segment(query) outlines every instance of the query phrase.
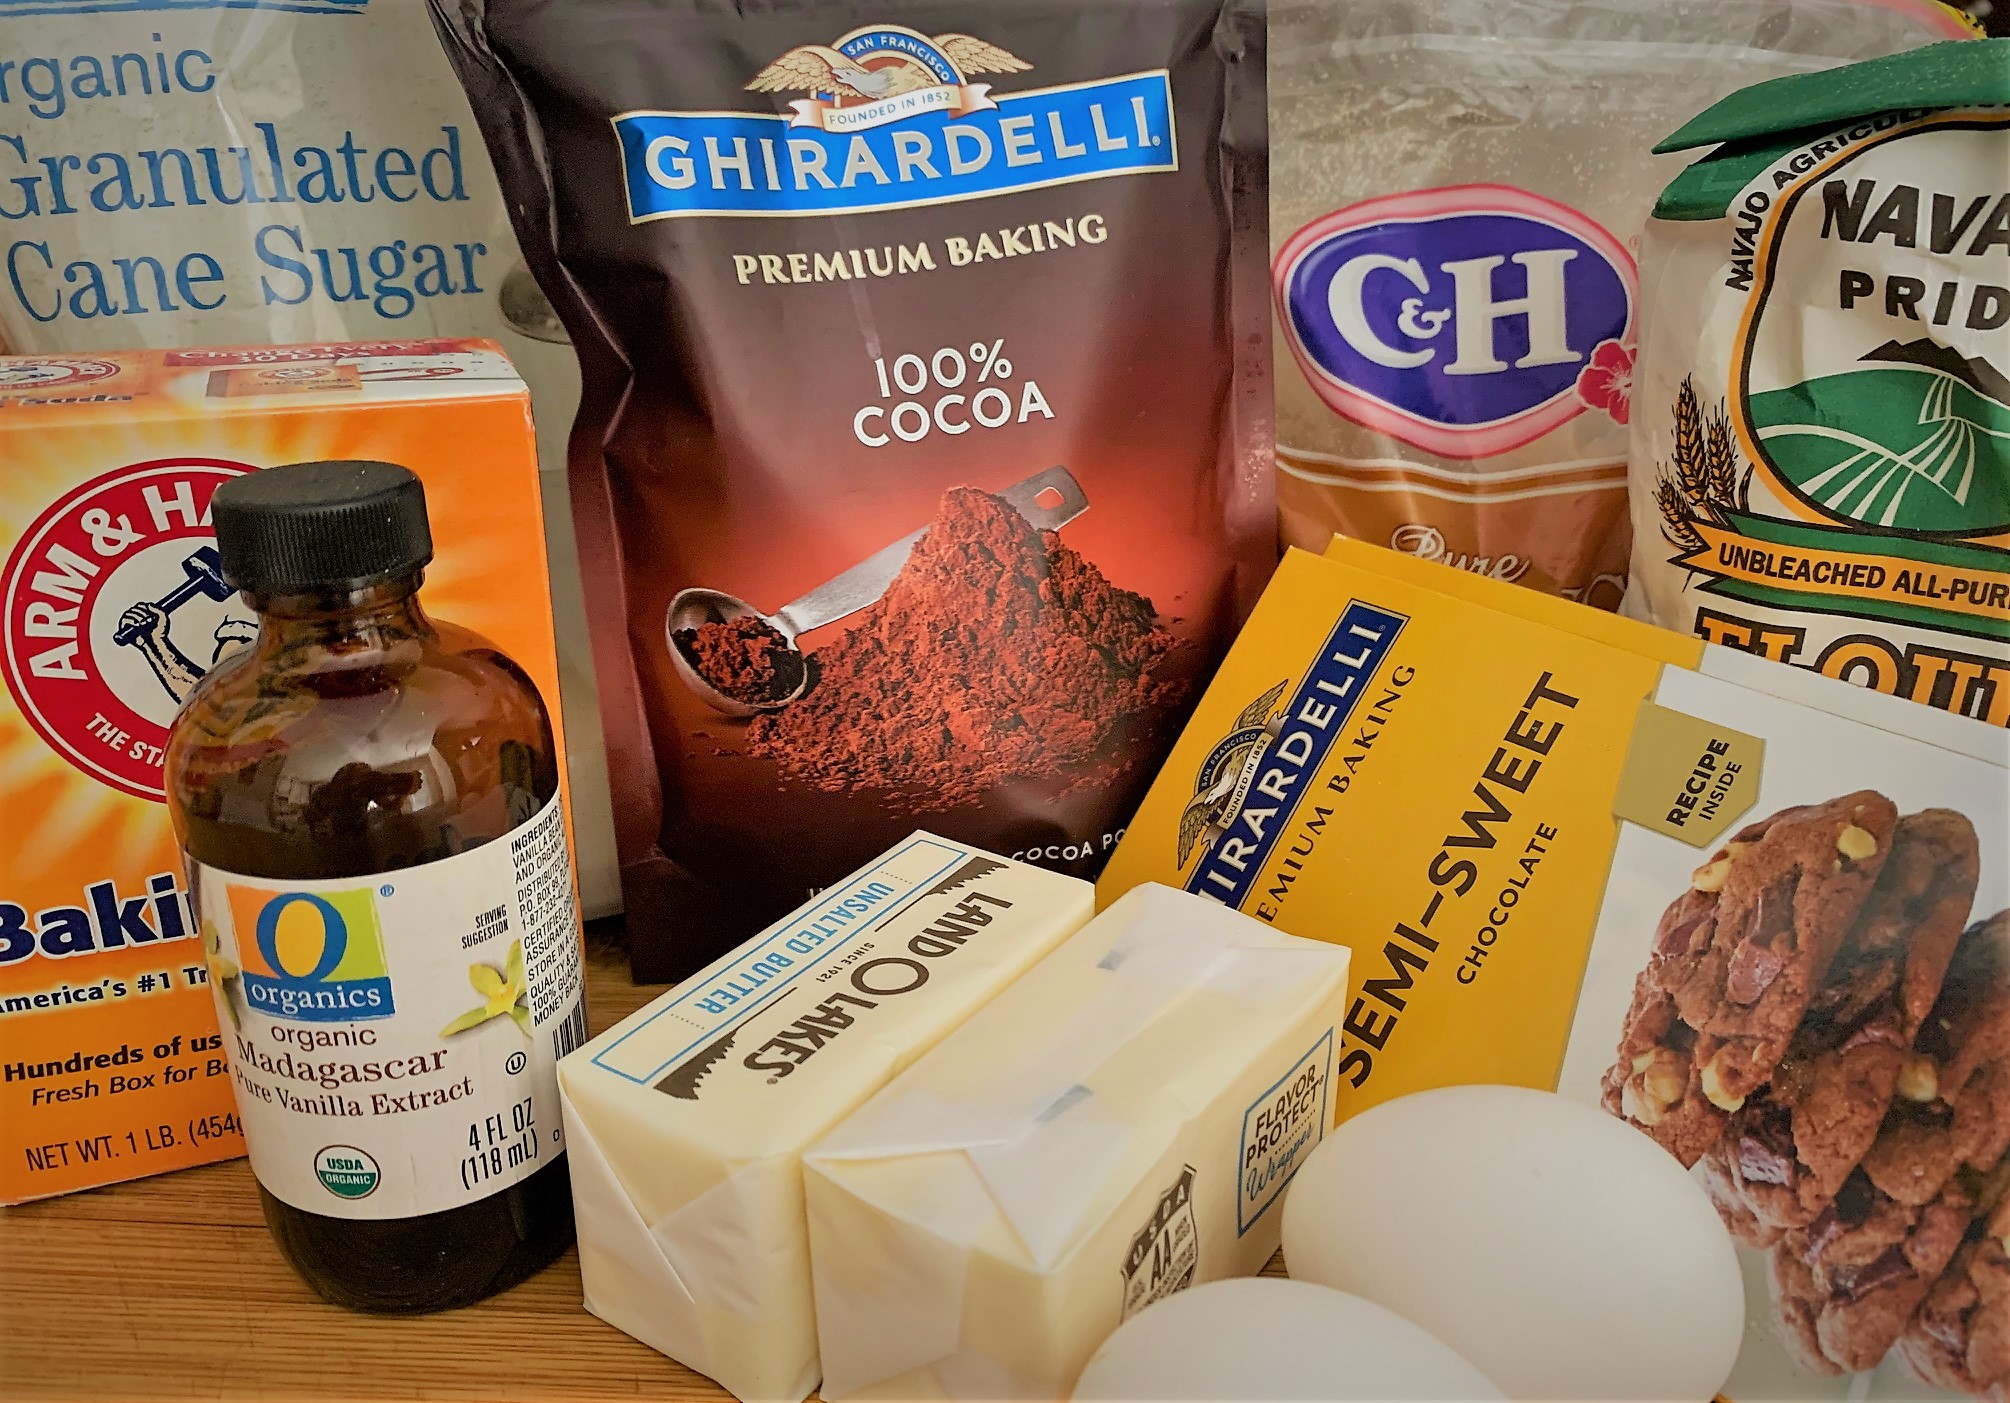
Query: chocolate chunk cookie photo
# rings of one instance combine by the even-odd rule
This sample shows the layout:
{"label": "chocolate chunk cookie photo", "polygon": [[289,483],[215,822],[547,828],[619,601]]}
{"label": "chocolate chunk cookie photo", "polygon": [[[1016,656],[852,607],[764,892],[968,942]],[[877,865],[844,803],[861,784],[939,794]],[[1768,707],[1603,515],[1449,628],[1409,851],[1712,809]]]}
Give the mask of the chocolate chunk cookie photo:
{"label": "chocolate chunk cookie photo", "polygon": [[1802,1367],[1813,1374],[1831,1375],[1875,1369],[1906,1332],[1971,1235],[1985,1227],[2010,1187],[2010,1164],[2001,1160],[1982,1169],[1963,1164],[1925,1203],[1907,1203],[1887,1192],[1862,1171],[1852,1174],[1834,1204],[1807,1229],[1787,1233],[1768,1257],[1779,1334]]}
{"label": "chocolate chunk cookie photo", "polygon": [[1604,1106],[1694,1168],[1732,1237],[1763,1264],[1763,1324],[1800,1375],[1815,1381],[1880,1371],[1869,1397],[1887,1397],[1886,1377],[2001,1401],[2010,1382],[2010,1263],[2005,1241],[2010,1184],[2010,910],[1976,919],[1977,896],[2001,897],[2000,841],[1982,836],[1971,816],[1943,806],[1905,813],[1884,792],[1864,789],[1748,822],[1700,862],[1657,922],[1599,1092]]}
{"label": "chocolate chunk cookie photo", "polygon": [[[1774,1306],[1782,1337],[1810,1373],[1835,1374],[1875,1368],[1902,1337],[1917,1338],[1916,1361],[1938,1358],[1924,1343],[1976,1322],[1950,1304],[1961,1298],[1958,1280],[1938,1289],[1961,1253],[1967,1270],[2010,1189],[2010,952],[2010,913],[2001,913],[1964,933],[1945,972],[1945,985],[1906,1053],[1875,1136],[1831,1203],[1804,1228],[1786,1231],[1771,1250],[1770,1269]],[[1985,1344],[1993,1324],[1983,1312]],[[1930,1296],[1943,1303],[1930,1312]]]}
{"label": "chocolate chunk cookie photo", "polygon": [[2010,1354],[2010,1257],[2002,1240],[2010,1191],[2010,779],[1998,758],[2010,747],[1979,733],[1969,749],[1861,727],[1846,735],[1754,702],[1690,683],[1658,692],[1655,702],[1763,742],[1762,755],[1737,757],[1759,779],[1705,831],[1661,822],[1623,778],[1612,804],[1619,831],[1558,1084],[1663,1150],[1701,1186],[1739,1265],[1745,1343],[1720,1395],[1726,1400],[1949,1400],[2004,1397]]}
{"label": "chocolate chunk cookie photo", "polygon": [[1689,1166],[1720,1140],[1731,1117],[1765,1086],[1787,1051],[1891,854],[1898,814],[1890,798],[1866,789],[1817,804],[1786,809],[1744,827],[1694,870],[1690,882],[1663,914],[1622,1031],[1617,1058],[1603,1081],[1606,1108],[1640,1127]]}
{"label": "chocolate chunk cookie photo", "polygon": [[1897,1344],[1910,1370],[1924,1382],[2001,1398],[2010,1333],[2010,1294],[2004,1280],[2004,1209],[2010,1198],[2010,923],[2010,913],[2001,913],[1966,932],[1947,972],[1946,987],[1921,1027],[1874,1141],[1832,1202],[1807,1228],[1786,1232],[1771,1253],[1774,1304],[1781,1334],[1804,1368],[1827,1374],[1874,1369]]}
{"label": "chocolate chunk cookie photo", "polygon": [[1899,1351],[1907,1367],[1922,1383],[2003,1403],[2010,1395],[2010,1201],[2005,1201],[1986,1219],[1978,1217],[1949,1269],[1934,1284],[1899,1342]]}
{"label": "chocolate chunk cookie photo", "polygon": [[1711,1193],[1734,1232],[1752,1247],[1771,1247],[1785,1231],[1809,1225],[1833,1203],[1846,1178],[1869,1150],[1901,1084],[1916,1096],[1931,1082],[1912,1047],[1935,1004],[1976,893],[1980,859],[1973,825],[1962,814],[1931,810],[1899,820],[1891,855],[1769,1083],[1733,1114],[1720,1140],[1706,1156]]}

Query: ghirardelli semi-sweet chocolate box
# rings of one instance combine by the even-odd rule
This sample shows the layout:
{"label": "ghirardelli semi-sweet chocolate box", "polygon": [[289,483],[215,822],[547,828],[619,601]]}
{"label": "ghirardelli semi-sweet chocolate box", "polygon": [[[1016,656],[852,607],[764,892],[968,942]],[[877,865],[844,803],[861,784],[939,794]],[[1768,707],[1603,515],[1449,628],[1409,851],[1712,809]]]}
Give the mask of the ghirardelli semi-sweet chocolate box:
{"label": "ghirardelli semi-sweet chocolate box", "polygon": [[1223,0],[769,6],[436,4],[433,9],[482,122],[531,263],[578,346],[588,388],[570,465],[617,795],[626,898],[638,974],[685,973],[924,823],[947,836],[1083,876],[1097,870],[1275,557],[1269,479],[1262,20]]}
{"label": "ghirardelli semi-sweet chocolate box", "polygon": [[[1331,1081],[1341,1120],[1416,1091],[1487,1082],[1541,1089],[1597,1105],[1656,1144],[1705,1186],[1742,1267],[1743,1346],[1719,1396],[1735,1400],[1923,1398],[1922,1384],[1993,1399],[2010,1379],[2002,1346],[2010,1212],[2010,738],[2001,729],[1360,542],[1335,541],[1325,559],[1290,551],[1104,873],[1097,898],[1106,905],[1146,881],[1177,885],[1281,931],[1349,946],[1358,972]],[[1636,1264],[1644,1278],[1670,1265],[1651,1255]]]}

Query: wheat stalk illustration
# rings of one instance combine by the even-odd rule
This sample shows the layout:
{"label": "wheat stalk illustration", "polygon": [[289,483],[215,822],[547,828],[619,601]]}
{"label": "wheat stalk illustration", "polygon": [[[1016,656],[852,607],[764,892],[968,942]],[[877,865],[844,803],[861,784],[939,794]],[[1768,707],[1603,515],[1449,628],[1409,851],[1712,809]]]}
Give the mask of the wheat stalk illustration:
{"label": "wheat stalk illustration", "polygon": [[1736,501],[1736,467],[1728,414],[1720,411],[1709,418],[1706,443],[1706,486],[1711,504],[1726,507]]}
{"label": "wheat stalk illustration", "polygon": [[1702,416],[1692,377],[1685,377],[1680,385],[1674,409],[1675,440],[1673,458],[1676,481],[1683,496],[1700,505],[1708,501],[1708,460]]}
{"label": "wheat stalk illustration", "polygon": [[1741,467],[1725,401],[1706,417],[1691,376],[1683,379],[1674,404],[1674,445],[1670,461],[1663,465],[1657,481],[1656,506],[1663,519],[1663,533],[1669,542],[1686,551],[1702,550],[1706,544],[1696,525],[1701,520],[1728,527],[1730,512],[1748,510],[1751,467]]}
{"label": "wheat stalk illustration", "polygon": [[1695,528],[1689,506],[1675,482],[1664,477],[1658,484],[1656,497],[1658,508],[1663,518],[1663,535],[1673,544],[1686,551],[1699,551],[1707,544]]}

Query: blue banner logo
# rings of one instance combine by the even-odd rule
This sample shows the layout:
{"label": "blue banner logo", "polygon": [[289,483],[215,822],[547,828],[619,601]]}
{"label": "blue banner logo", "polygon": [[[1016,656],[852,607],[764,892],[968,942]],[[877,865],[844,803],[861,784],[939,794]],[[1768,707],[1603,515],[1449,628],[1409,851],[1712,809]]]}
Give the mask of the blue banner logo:
{"label": "blue banner logo", "polygon": [[1026,72],[1033,65],[994,45],[967,35],[928,36],[892,25],[854,30],[831,46],[801,45],[769,64],[746,86],[754,92],[808,94],[787,100],[788,113],[638,111],[617,115],[612,122],[621,149],[631,222],[710,216],[803,216],[910,208],[1132,173],[1178,169],[1170,80],[1164,70],[998,96],[971,75]]}
{"label": "blue banner logo", "polygon": [[396,1011],[377,908],[369,887],[330,891],[266,890],[247,885],[227,887],[238,940],[242,992],[250,1006],[272,1017],[298,1022],[351,1022],[392,1016]]}
{"label": "blue banner logo", "polygon": [[[1345,732],[1348,722],[1407,621],[1404,616],[1356,600],[1351,601],[1279,717],[1262,726],[1264,740],[1251,747],[1239,776],[1224,776],[1234,797],[1231,811],[1206,825],[1213,840],[1184,884],[1186,890],[1239,910],[1334,742]],[[1257,703],[1266,713],[1276,694],[1271,692]]]}

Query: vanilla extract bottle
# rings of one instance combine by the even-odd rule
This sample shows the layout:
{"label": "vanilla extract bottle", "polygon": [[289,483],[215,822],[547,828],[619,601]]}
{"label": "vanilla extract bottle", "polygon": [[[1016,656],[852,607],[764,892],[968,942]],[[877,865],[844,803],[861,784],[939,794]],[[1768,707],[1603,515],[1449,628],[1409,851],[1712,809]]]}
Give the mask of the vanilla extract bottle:
{"label": "vanilla extract bottle", "polygon": [[422,484],[402,466],[321,461],[253,472],[218,489],[212,510],[224,577],[259,615],[256,641],[204,678],[177,719],[165,759],[168,801],[188,864],[247,1144],[268,1223],[293,1266],[327,1300],[362,1311],[417,1313],[469,1304],[520,1281],[557,1257],[572,1240],[571,1204],[555,1078],[556,1059],[585,1039],[580,939],[551,719],[530,678],[489,641],[424,613],[417,594],[433,549]]}

